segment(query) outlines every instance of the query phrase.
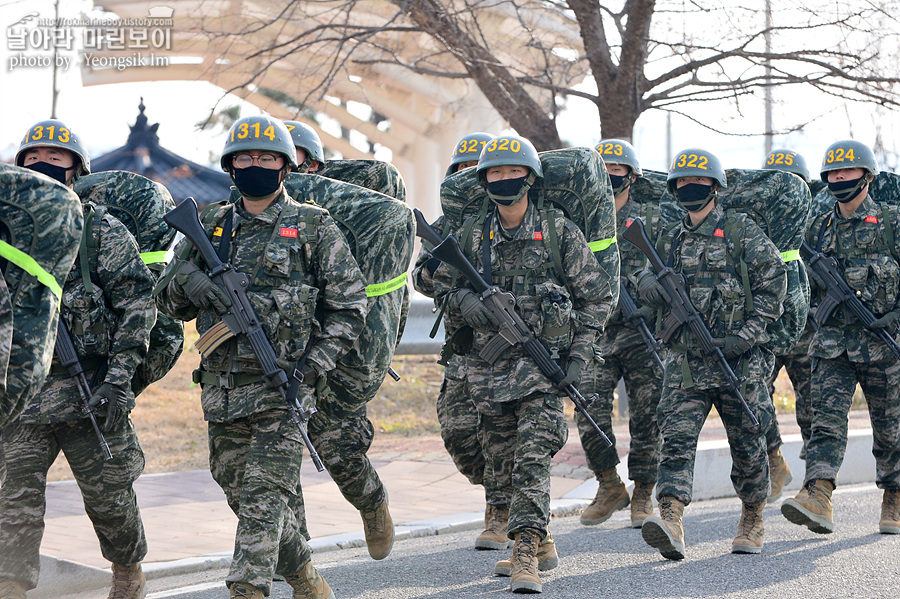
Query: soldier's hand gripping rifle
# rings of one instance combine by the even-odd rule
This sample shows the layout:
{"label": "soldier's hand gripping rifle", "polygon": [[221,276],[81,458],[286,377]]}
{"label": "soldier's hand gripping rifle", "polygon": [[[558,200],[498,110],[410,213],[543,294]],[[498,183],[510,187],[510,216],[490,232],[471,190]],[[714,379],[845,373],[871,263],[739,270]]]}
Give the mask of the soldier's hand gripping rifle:
{"label": "soldier's hand gripping rifle", "polygon": [[[309,438],[304,425],[316,409],[303,410],[297,399],[298,384],[291,385],[285,371],[277,365],[275,350],[267,337],[247,295],[250,284],[248,277],[220,259],[205,232],[198,218],[197,205],[193,198],[187,198],[163,217],[164,222],[184,235],[198,250],[209,269],[207,273],[211,280],[224,290],[231,300],[232,304],[220,323],[212,327],[201,336],[196,345],[203,355],[213,351],[228,339],[236,335],[246,336],[269,384],[280,392],[301,435],[316,469],[321,472],[325,468]],[[303,383],[303,373],[295,369],[292,375],[299,383]]]}
{"label": "soldier's hand gripping rifle", "polygon": [[634,324],[641,336],[651,356],[662,373],[664,368],[659,356],[660,346],[658,342],[650,330],[644,318],[637,311],[637,307],[633,299],[630,295],[625,285],[620,283],[619,300],[619,305],[621,309],[624,320]]}
{"label": "soldier's hand gripping rifle", "polygon": [[74,380],[83,403],[82,411],[88,415],[99,442],[102,451],[106,460],[111,460],[113,457],[109,447],[99,427],[95,416],[91,408],[90,403],[92,392],[77,355],[75,347],[65,323],[59,318],[55,346],[55,353],[60,362],[68,371],[70,377]]}
{"label": "soldier's hand gripping rifle", "polygon": [[856,291],[849,287],[842,275],[840,267],[836,259],[814,249],[804,240],[801,244],[800,255],[814,272],[826,285],[825,295],[816,309],[814,320],[819,327],[826,322],[836,308],[842,304],[852,312],[869,330],[875,334],[885,343],[896,358],[900,358],[900,346],[885,328],[873,329],[870,325],[878,319],[859,298]]}
{"label": "soldier's hand gripping rifle", "polygon": [[684,277],[663,262],[647,235],[642,220],[638,217],[625,230],[621,237],[637,246],[647,257],[661,285],[668,295],[670,314],[664,322],[661,337],[662,343],[667,343],[682,325],[686,325],[699,344],[705,356],[714,360],[725,377],[728,385],[748,415],[755,430],[759,430],[759,423],[740,392],[741,379],[736,376],[719,346],[714,344],[714,340],[707,326],[691,301]]}
{"label": "soldier's hand gripping rifle", "polygon": [[[483,303],[499,322],[498,334],[490,340],[479,354],[482,359],[492,364],[510,347],[521,345],[547,378],[557,385],[565,378],[566,374],[541,342],[531,331],[528,326],[515,311],[516,299],[512,293],[503,291],[499,287],[489,285],[462,252],[457,241],[452,234],[444,238],[428,224],[423,215],[418,209],[413,209],[417,222],[416,235],[431,244],[434,248],[431,252],[432,256],[457,269],[472,284]],[[608,447],[612,447],[612,442],[586,411],[590,403],[573,384],[569,384],[563,389],[572,401],[577,411],[581,413],[605,442]]]}

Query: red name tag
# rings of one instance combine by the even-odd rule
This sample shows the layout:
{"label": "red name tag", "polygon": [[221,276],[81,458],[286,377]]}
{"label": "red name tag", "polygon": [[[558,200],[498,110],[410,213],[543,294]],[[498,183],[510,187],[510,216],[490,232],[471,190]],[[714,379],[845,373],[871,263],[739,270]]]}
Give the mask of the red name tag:
{"label": "red name tag", "polygon": [[542,232],[538,231],[535,231],[533,235],[533,240],[543,240]]}
{"label": "red name tag", "polygon": [[714,236],[719,237],[724,237],[724,230],[722,229],[715,229],[714,232]]}
{"label": "red name tag", "polygon": [[280,232],[280,236],[284,237],[293,238],[297,239],[298,235],[298,230],[294,228],[283,227]]}
{"label": "red name tag", "polygon": [[877,224],[878,220],[876,216],[868,216],[864,218],[865,222],[870,223]]}

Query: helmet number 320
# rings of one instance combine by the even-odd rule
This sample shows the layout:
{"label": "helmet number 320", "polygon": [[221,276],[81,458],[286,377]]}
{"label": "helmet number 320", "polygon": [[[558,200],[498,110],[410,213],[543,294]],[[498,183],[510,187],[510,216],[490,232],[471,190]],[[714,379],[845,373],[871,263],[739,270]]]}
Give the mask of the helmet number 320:
{"label": "helmet number 320", "polygon": [[497,139],[491,140],[484,150],[490,152],[498,150],[500,151],[504,151],[508,150],[517,154],[521,149],[521,145],[519,141],[515,139],[511,140],[507,138]]}

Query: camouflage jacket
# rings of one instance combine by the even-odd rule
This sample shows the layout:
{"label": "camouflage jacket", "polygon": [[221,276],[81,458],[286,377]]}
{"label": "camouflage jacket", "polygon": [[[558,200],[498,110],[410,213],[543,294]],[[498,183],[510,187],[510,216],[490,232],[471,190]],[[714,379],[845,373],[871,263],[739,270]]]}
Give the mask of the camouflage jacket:
{"label": "camouflage jacket", "polygon": [[[283,193],[259,215],[252,215],[243,208],[242,203],[219,202],[204,211],[203,224],[214,245],[218,246],[222,236],[222,224],[229,212],[234,209],[233,237],[229,247],[228,262],[239,272],[246,274],[250,280],[248,296],[278,357],[293,363],[299,360],[311,339],[312,346],[306,363],[322,374],[334,369],[336,360],[349,350],[365,325],[367,302],[364,279],[343,236],[327,211],[310,204],[298,204]],[[209,384],[203,385],[202,402],[206,420],[227,422],[258,412],[281,407],[283,402],[279,394],[265,391],[265,382],[241,384],[230,394],[225,387]],[[201,359],[201,370],[212,374],[251,376],[261,374],[261,368],[247,338],[241,336],[230,339]],[[157,303],[161,311],[174,318],[185,320],[197,319],[197,330],[201,335],[221,319],[214,310],[199,309],[189,301],[175,275],[158,291]],[[196,250],[185,239],[175,251],[179,258],[169,268],[177,269],[182,260],[192,261],[203,270],[206,266]]]}
{"label": "camouflage jacket", "polygon": [[[780,317],[787,288],[786,268],[778,250],[757,225],[744,215],[737,216],[731,236],[724,234],[725,212],[718,204],[702,223],[692,227],[688,215],[682,222],[666,231],[657,242],[657,250],[662,258],[685,277],[691,300],[714,338],[737,335],[751,341],[757,346],[767,341],[766,326]],[[714,360],[687,355],[684,350],[698,346],[687,326],[683,324],[667,346],[664,385],[671,387],[708,389],[727,385],[724,378]],[[761,384],[771,369],[771,354],[755,346],[740,359],[740,364],[731,366],[738,376],[745,376],[750,383]],[[748,268],[750,293],[752,297],[752,309],[747,312],[745,290],[740,276],[735,270],[733,257],[737,246],[743,247],[743,256]],[[675,239],[680,241],[672,252]],[[669,315],[665,309],[662,317]]]}
{"label": "camouflage jacket", "polygon": [[[897,301],[900,294],[900,265],[897,260],[900,253],[900,216],[896,208],[890,210],[867,197],[850,218],[843,218],[837,206],[815,217],[807,231],[806,240],[814,248],[819,247],[824,253],[836,257],[848,286],[857,291],[860,299],[877,317],[900,308]],[[813,357],[834,358],[846,351],[851,362],[869,362],[892,358],[888,347],[861,324],[851,312],[840,305],[818,330],[811,343],[810,352]],[[894,235],[894,247],[890,247],[890,235],[886,233],[886,218]]]}
{"label": "camouflage jacket", "polygon": [[[121,222],[107,213],[96,214],[88,232],[96,246],[96,263],[89,259],[90,284],[94,292],[87,291],[80,266],[84,251],[94,255],[83,246],[64,284],[60,316],[68,328],[89,381],[94,382],[94,390],[104,382],[114,384],[126,390],[129,397],[129,409],[134,408],[134,398],[131,392],[131,379],[147,352],[150,334],[156,320],[157,312],[152,295],[154,278],[141,259],[136,241]],[[50,373],[39,394],[34,397],[22,416],[22,423],[45,424],[85,417],[82,411],[82,400],[74,382],[54,355]],[[107,371],[103,380],[92,381],[94,371],[105,362]]]}
{"label": "camouflage jacket", "polygon": [[[618,254],[611,252],[613,268],[609,271],[601,267],[580,230],[557,210],[547,210],[542,214],[530,203],[522,223],[511,235],[501,229],[496,211],[489,217],[491,270],[493,283],[517,296],[517,312],[552,354],[581,358],[586,363],[594,359],[594,346],[614,307],[618,296]],[[492,365],[482,360],[478,353],[497,332],[490,329],[474,329],[471,347],[466,353],[467,377],[475,391],[494,401],[512,401],[534,392],[556,393],[555,387],[541,372],[520,346],[512,348]],[[481,247],[482,227],[476,225],[463,251],[478,271],[485,272]],[[549,218],[554,218],[563,273],[556,272],[548,238]],[[451,268],[442,264],[435,272],[435,289],[450,289]],[[447,296],[449,317],[462,322],[459,306],[454,293]],[[456,288],[471,286],[460,277]]]}

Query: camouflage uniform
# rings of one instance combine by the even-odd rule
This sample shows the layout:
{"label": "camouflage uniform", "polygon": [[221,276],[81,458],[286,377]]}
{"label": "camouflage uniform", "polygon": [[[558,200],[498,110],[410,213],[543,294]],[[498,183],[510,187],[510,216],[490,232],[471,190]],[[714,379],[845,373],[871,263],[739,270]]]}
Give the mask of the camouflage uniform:
{"label": "camouflage uniform", "polygon": [[[273,574],[296,575],[310,560],[310,551],[291,505],[298,488],[303,442],[280,393],[262,380],[261,370],[247,338],[234,337],[201,359],[200,369],[194,375],[202,384],[201,402],[208,425],[211,472],[238,518],[233,560],[226,583],[244,582],[269,594]],[[235,217],[234,236],[229,248],[228,262],[250,278],[249,298],[278,357],[293,363],[299,359],[310,339],[314,340],[306,362],[321,375],[334,369],[336,359],[348,350],[365,325],[366,301],[364,280],[341,233],[327,212],[311,205],[295,203],[282,191],[260,215],[251,215],[241,203],[222,202],[207,209],[202,220],[215,245],[221,241],[221,225],[233,205]],[[221,320],[214,310],[196,308],[185,295],[177,274],[160,290],[157,299],[160,310],[179,320],[196,319],[200,335]],[[309,385],[300,385],[299,403],[310,408],[315,402],[315,389]],[[185,241],[176,252],[186,260],[205,267],[195,249],[182,256],[191,245]],[[170,268],[176,271],[182,260],[176,260]]]}
{"label": "camouflage uniform", "polygon": [[[18,422],[6,428],[1,437],[8,470],[0,488],[0,578],[16,579],[29,589],[37,585],[45,500],[46,475],[60,450],[64,452],[84,498],[85,508],[98,536],[103,556],[115,564],[130,565],[141,561],[148,551],[133,484],[144,468],[144,456],[130,420],[105,435],[114,459],[105,462],[89,419],[84,417],[83,402],[72,379],[54,356],[50,373],[40,393],[33,399]],[[77,259],[64,285],[61,316],[68,327],[88,380],[106,365],[106,374],[93,387],[108,382],[128,391],[128,410],[135,408],[130,381],[147,351],[150,333],[157,315],[151,293],[154,279],[140,258],[136,242],[123,224],[108,214],[94,217],[91,234],[97,236],[97,263],[90,265],[91,283],[97,290],[87,293]]]}
{"label": "camouflage uniform", "polygon": [[[602,268],[588,246],[581,231],[558,211],[552,209],[541,214],[531,202],[520,226],[511,231],[502,230],[496,210],[489,216],[492,234],[489,244],[493,279],[500,288],[510,291],[517,297],[518,312],[550,350],[581,359],[586,365],[594,358],[594,344],[614,305],[618,294],[618,255],[612,252],[609,271]],[[483,447],[491,476],[484,479],[488,495],[511,488],[508,537],[532,528],[546,538],[549,519],[549,467],[551,458],[564,444],[568,435],[561,394],[520,347],[511,348],[492,365],[479,358],[479,352],[495,333],[488,329],[473,330],[473,342],[464,356],[466,393],[472,398],[478,411],[483,431]],[[550,247],[534,233],[549,230],[548,218],[555,218],[563,274],[555,272]],[[480,226],[475,226],[465,254],[479,271],[483,271]],[[449,288],[450,268],[442,265],[435,272],[436,285]],[[450,316],[461,321],[461,314],[453,294],[448,297]],[[553,302],[554,292],[562,297]]]}
{"label": "camouflage uniform", "polygon": [[[757,343],[732,366],[738,376],[746,377],[743,395],[764,431],[770,426],[774,411],[764,386],[772,366],[771,354],[757,345],[766,341],[766,325],[780,317],[787,283],[785,266],[777,249],[753,221],[742,215],[738,215],[730,236],[724,233],[725,212],[718,204],[702,223],[692,227],[689,217],[665,233],[656,244],[661,257],[669,256],[675,239],[681,239],[670,259],[673,269],[686,277],[691,300],[715,338],[738,334]],[[769,472],[763,433],[751,432],[752,424],[715,363],[705,358],[692,356],[696,344],[685,325],[670,343],[666,357],[662,396],[658,410],[658,422],[663,441],[660,457],[657,498],[672,497],[686,505],[691,501],[694,463],[698,436],[712,405],[716,406],[727,432],[733,463],[731,478],[740,499],[747,504],[765,502],[769,492]],[[750,277],[753,313],[744,314],[745,293],[739,275],[735,274],[732,258],[735,246],[742,246]]]}
{"label": "camouflage uniform", "polygon": [[[592,427],[580,413],[576,413],[576,420],[589,467],[597,475],[619,464],[612,424],[613,394],[620,378],[624,378],[629,402],[629,427],[631,439],[628,461],[629,479],[645,483],[656,483],[660,438],[656,418],[656,412],[661,393],[661,373],[636,328],[623,320],[622,311],[617,308],[600,338],[598,346],[602,360],[592,360],[592,367],[583,374],[580,389],[585,396],[596,393],[599,397],[589,407],[589,413],[614,444],[609,448]],[[649,232],[657,231],[662,224],[658,208],[654,209],[655,205],[629,200],[616,214],[616,228],[621,234],[634,218],[642,217]],[[617,244],[621,265],[620,281],[634,298],[638,297],[634,276],[644,267],[646,261],[640,250],[632,244],[621,240]],[[655,318],[646,323],[652,332]]]}
{"label": "camouflage uniform", "polygon": [[[784,367],[789,376],[794,389],[796,417],[801,433],[803,446],[801,450],[801,459],[805,459],[806,447],[810,434],[812,419],[812,412],[810,391],[811,381],[811,359],[809,351],[815,328],[812,323],[812,315],[810,315],[805,328],[799,340],[788,353],[776,356],[773,370],[768,380],[768,391],[774,401],[774,384],[782,367]],[[776,419],[766,435],[766,441],[768,452],[773,451],[782,445],[781,438]]]}
{"label": "camouflage uniform", "polygon": [[[876,462],[876,485],[883,489],[900,489],[900,362],[890,352],[887,346],[860,323],[851,312],[840,305],[816,333],[811,343],[812,369],[811,391],[813,414],[811,434],[807,447],[807,465],[805,481],[826,480],[834,483],[845,453],[847,441],[847,419],[856,383],[860,384],[865,395],[872,424],[874,439],[873,452]],[[814,219],[807,232],[807,240],[811,246],[837,258],[849,286],[859,292],[860,298],[877,317],[897,309],[900,290],[900,244],[889,245],[885,222],[888,218],[893,231],[900,231],[900,217],[895,209],[887,210],[867,196],[850,218],[844,218],[836,207]],[[823,231],[820,247],[819,231]]]}

